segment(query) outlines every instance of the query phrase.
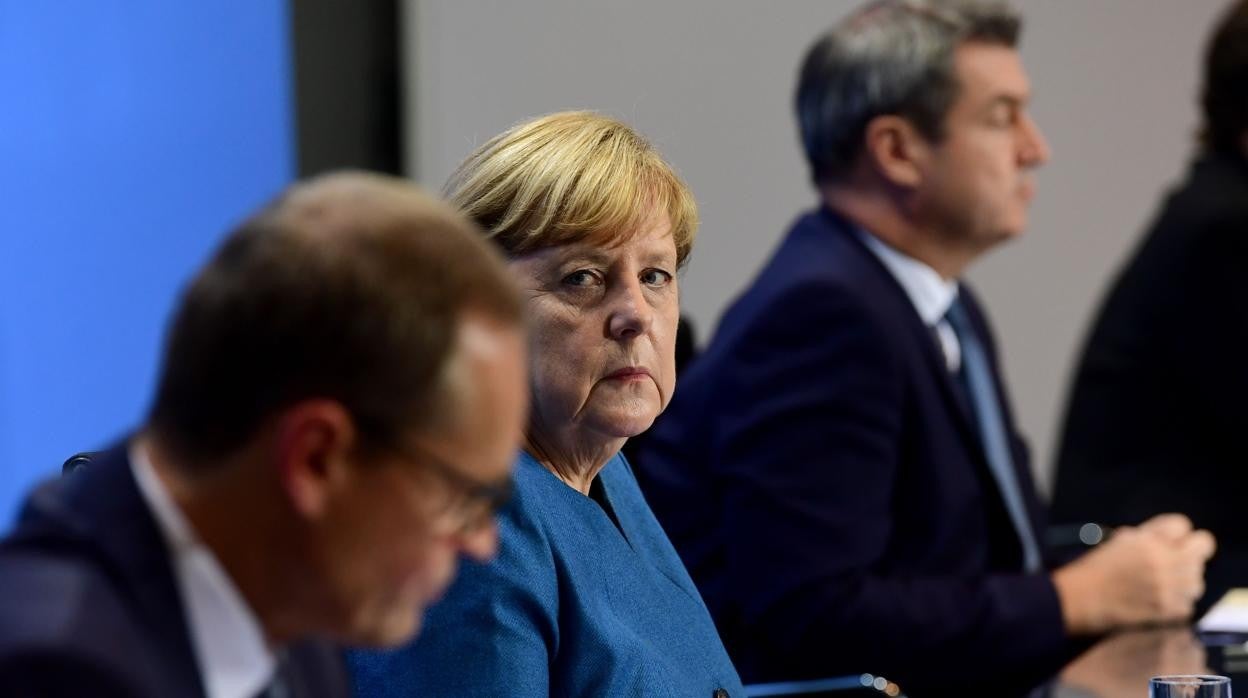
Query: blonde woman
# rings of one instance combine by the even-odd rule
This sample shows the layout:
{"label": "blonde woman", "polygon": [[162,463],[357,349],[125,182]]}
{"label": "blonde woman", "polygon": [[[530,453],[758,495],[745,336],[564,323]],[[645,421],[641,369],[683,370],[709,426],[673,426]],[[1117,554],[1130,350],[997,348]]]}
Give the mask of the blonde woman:
{"label": "blonde woman", "polygon": [[691,193],[649,143],[622,123],[590,112],[558,113],[521,124],[496,137],[471,154],[449,180],[445,192],[450,202],[477,222],[504,253],[527,298],[531,334],[530,379],[532,406],[523,449],[516,462],[515,498],[501,516],[499,557],[490,564],[468,563],[443,602],[430,611],[421,640],[395,653],[352,655],[357,691],[367,696],[743,695],[743,689],[700,595],[643,498],[621,448],[628,438],[646,430],[668,403],[674,387],[674,352],[679,300],[677,272],[688,259],[698,220]]}

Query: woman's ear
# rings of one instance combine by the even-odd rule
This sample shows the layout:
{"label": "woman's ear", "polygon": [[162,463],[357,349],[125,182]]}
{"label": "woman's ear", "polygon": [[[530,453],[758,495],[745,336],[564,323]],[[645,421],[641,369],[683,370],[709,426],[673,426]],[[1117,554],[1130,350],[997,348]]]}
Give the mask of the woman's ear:
{"label": "woman's ear", "polygon": [[304,518],[313,519],[322,517],[335,495],[350,484],[354,475],[353,462],[358,438],[353,418],[340,403],[330,400],[306,400],[286,409],[276,419],[273,458],[281,484],[295,510]]}
{"label": "woman's ear", "polygon": [[918,131],[908,119],[895,115],[884,115],[873,118],[866,126],[864,140],[864,154],[870,167],[883,179],[895,186],[908,189],[915,189],[922,183],[927,161],[931,154],[931,145]]}

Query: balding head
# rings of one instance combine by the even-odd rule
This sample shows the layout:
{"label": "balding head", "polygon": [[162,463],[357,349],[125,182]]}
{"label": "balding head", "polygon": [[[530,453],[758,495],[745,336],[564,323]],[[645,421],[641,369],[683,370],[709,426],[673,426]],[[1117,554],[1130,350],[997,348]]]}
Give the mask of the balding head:
{"label": "balding head", "polygon": [[336,173],[297,184],[233,232],[185,292],[169,332],[159,386],[149,422],[153,430],[185,462],[210,462],[240,448],[271,415],[303,399],[329,399],[340,403],[354,419],[363,446],[386,446],[398,438],[400,431],[428,425],[446,408],[445,372],[454,351],[460,321],[468,311],[517,327],[521,321],[521,308],[501,261],[471,224],[449,207],[400,179],[363,173]]}

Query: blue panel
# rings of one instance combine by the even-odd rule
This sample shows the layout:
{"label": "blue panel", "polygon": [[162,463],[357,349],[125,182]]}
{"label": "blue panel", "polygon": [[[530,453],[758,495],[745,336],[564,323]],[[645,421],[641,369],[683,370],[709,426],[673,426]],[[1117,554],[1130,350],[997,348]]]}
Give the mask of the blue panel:
{"label": "blue panel", "polygon": [[295,169],[291,66],[286,3],[281,0],[240,0],[190,3],[153,0],[54,2],[0,0],[0,317],[0,532],[7,527],[22,494],[75,451],[102,447],[135,426],[145,412],[152,391],[164,326],[176,293],[228,228],[291,180]]}

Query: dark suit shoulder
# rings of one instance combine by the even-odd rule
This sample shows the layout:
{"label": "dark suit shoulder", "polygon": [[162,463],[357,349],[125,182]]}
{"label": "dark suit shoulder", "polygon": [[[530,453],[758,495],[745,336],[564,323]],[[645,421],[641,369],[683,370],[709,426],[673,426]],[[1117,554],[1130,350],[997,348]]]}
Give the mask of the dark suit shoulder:
{"label": "dark suit shoulder", "polygon": [[1193,272],[1198,279],[1202,269],[1196,264],[1217,263],[1227,243],[1246,240],[1245,229],[1248,223],[1248,166],[1241,161],[1210,155],[1194,162],[1188,177],[1167,198],[1124,272],[1124,277],[1140,276],[1152,280]]}
{"label": "dark suit shoulder", "polygon": [[[876,334],[886,332],[896,314],[893,307],[901,292],[879,262],[844,224],[823,210],[800,216],[748,289],[727,310],[708,352],[712,353],[719,347],[735,345],[753,336],[772,344],[795,332],[803,345],[818,344],[820,339],[836,337],[846,331],[857,333],[865,329]],[[878,345],[884,349],[889,343],[880,341]]]}
{"label": "dark suit shoulder", "polygon": [[134,657],[121,656],[125,650],[142,646],[136,622],[128,612],[113,582],[86,558],[53,550],[9,549],[0,550],[0,685],[38,687],[28,695],[79,695],[88,685],[92,695],[134,695],[140,693],[141,677],[131,670],[136,664]]}
{"label": "dark suit shoulder", "polygon": [[863,301],[870,301],[869,297],[863,295],[864,291],[876,289],[881,281],[891,277],[880,261],[868,250],[860,235],[849,223],[828,211],[822,210],[803,215],[794,223],[779,246],[760,272],[748,293],[766,294],[769,290],[814,285],[833,288]]}
{"label": "dark suit shoulder", "polygon": [[56,551],[24,550],[0,550],[0,634],[0,655],[15,647],[30,644],[76,645],[106,639],[114,643],[131,632],[134,621],[130,616],[113,580],[87,557]]}
{"label": "dark suit shoulder", "polygon": [[1241,158],[1223,155],[1207,155],[1197,160],[1193,165],[1187,179],[1175,193],[1168,205],[1169,208],[1178,208],[1188,215],[1203,215],[1215,220],[1248,218],[1248,200],[1243,195],[1248,189],[1248,162]]}
{"label": "dark suit shoulder", "polygon": [[113,671],[122,680],[144,686],[129,695],[200,695],[202,690],[181,603],[165,543],[133,479],[123,446],[102,453],[83,473],[50,481],[29,496],[14,530],[0,542],[0,663],[24,662],[33,657],[54,657],[66,664],[80,663]]}

